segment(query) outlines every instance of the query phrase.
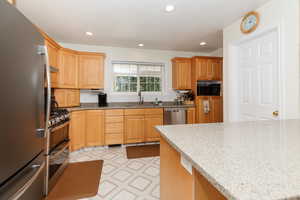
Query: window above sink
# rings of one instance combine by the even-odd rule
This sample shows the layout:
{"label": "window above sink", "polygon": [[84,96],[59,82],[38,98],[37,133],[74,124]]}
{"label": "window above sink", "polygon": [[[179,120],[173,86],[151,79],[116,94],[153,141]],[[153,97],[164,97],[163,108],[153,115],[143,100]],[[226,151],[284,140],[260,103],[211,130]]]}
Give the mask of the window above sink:
{"label": "window above sink", "polygon": [[113,62],[113,93],[125,93],[129,94],[138,93],[138,91],[149,93],[158,93],[162,92],[162,80],[164,64],[156,63],[132,62]]}

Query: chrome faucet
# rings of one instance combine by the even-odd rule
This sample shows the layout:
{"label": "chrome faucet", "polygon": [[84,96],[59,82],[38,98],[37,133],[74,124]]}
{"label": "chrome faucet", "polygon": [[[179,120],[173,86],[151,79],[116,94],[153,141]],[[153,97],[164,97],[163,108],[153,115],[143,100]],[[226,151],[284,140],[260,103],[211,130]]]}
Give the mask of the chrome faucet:
{"label": "chrome faucet", "polygon": [[139,100],[138,104],[139,102],[139,104],[143,104],[144,102],[140,89],[138,92]]}

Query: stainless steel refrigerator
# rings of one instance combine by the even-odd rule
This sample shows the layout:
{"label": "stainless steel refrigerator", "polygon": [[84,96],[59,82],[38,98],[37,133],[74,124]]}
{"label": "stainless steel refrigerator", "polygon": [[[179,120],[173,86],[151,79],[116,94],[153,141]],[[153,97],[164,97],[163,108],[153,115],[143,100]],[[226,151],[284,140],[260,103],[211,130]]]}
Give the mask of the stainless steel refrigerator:
{"label": "stainless steel refrigerator", "polygon": [[45,162],[44,149],[46,122],[46,118],[44,88],[46,59],[43,50],[44,42],[43,38],[34,25],[15,8],[4,0],[0,0],[0,100],[0,184],[0,200],[14,199],[29,200],[37,200],[42,199],[44,187],[45,175]]}

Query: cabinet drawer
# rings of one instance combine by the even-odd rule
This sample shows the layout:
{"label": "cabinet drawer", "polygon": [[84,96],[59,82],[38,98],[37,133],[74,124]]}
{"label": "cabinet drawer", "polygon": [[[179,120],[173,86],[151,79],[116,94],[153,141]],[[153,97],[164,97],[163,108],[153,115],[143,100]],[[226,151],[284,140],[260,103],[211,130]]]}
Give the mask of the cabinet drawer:
{"label": "cabinet drawer", "polygon": [[123,144],[123,134],[107,134],[109,135],[105,135],[105,144],[108,145],[119,144]]}
{"label": "cabinet drawer", "polygon": [[127,109],[126,108],[125,113],[126,116],[131,115],[144,115],[145,113],[145,109]]}
{"label": "cabinet drawer", "polygon": [[122,109],[113,109],[111,110],[105,110],[105,116],[123,116],[124,114],[124,110]]}
{"label": "cabinet drawer", "polygon": [[123,133],[123,123],[106,123],[105,126],[105,134],[118,134]]}
{"label": "cabinet drawer", "polygon": [[145,115],[163,115],[163,109],[159,109],[161,108],[157,109],[145,109]]}
{"label": "cabinet drawer", "polygon": [[105,119],[105,123],[123,123],[124,119],[124,117],[122,116],[106,116]]}

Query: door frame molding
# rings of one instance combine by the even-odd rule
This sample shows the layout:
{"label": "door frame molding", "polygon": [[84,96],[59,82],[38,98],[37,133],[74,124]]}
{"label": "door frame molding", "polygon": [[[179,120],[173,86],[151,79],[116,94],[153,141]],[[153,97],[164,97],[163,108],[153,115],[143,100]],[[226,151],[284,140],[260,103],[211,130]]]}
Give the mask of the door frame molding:
{"label": "door frame molding", "polygon": [[225,80],[224,83],[224,101],[229,101],[224,103],[224,121],[228,122],[233,121],[239,121],[239,104],[239,94],[238,79],[235,78],[238,77],[239,58],[238,60],[238,49],[241,44],[254,39],[271,32],[276,32],[277,36],[278,50],[277,52],[278,58],[278,104],[279,108],[278,109],[280,114],[278,119],[283,119],[286,114],[285,107],[286,99],[284,95],[286,90],[284,78],[284,75],[287,71],[282,67],[284,62],[284,49],[282,48],[283,44],[282,35],[282,26],[283,28],[282,22],[279,24],[268,26],[262,30],[258,30],[250,35],[245,35],[239,39],[231,42],[228,45],[228,52],[227,63],[228,69],[224,71]]}

